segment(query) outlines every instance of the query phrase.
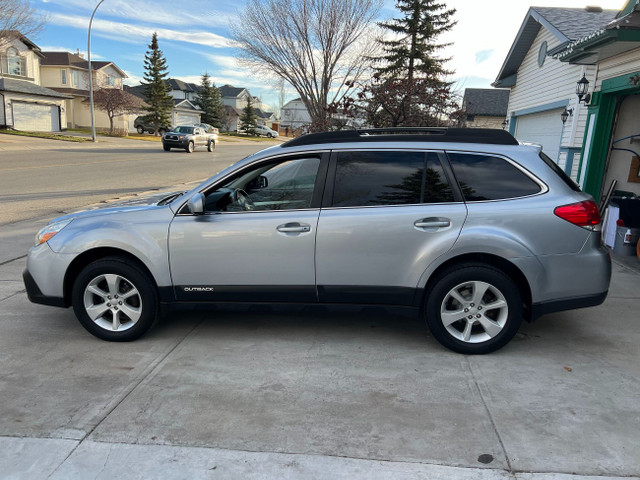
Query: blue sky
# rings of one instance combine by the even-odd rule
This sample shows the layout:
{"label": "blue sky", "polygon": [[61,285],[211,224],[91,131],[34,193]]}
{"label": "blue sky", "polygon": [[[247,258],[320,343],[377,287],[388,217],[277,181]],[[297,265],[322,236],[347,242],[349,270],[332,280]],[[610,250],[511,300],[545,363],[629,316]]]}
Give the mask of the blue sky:
{"label": "blue sky", "polygon": [[[229,24],[245,5],[245,1],[190,0],[183,2],[172,0],[105,0],[98,10],[92,28],[92,59],[112,61],[128,74],[127,84],[137,85],[143,74],[143,59],[153,32],[157,30],[160,47],[166,57],[171,77],[198,83],[201,75],[206,71],[211,75],[218,87],[224,84],[247,88],[267,104],[276,105],[277,91],[273,81],[243,69],[236,61],[236,53],[229,43]],[[458,10],[456,17],[458,25],[441,40],[453,43],[442,55],[452,57],[449,67],[456,71],[454,78],[460,87],[488,88],[496,76],[530,5],[529,0],[450,0],[447,5]],[[88,20],[98,0],[32,0],[32,6],[49,16],[45,31],[31,39],[44,50],[57,50],[86,53]],[[625,0],[530,0],[537,6],[583,7],[588,3],[596,3],[605,8],[621,9]],[[379,16],[381,21],[397,16],[393,0],[385,0]],[[293,90],[287,90],[287,100],[298,96]]]}

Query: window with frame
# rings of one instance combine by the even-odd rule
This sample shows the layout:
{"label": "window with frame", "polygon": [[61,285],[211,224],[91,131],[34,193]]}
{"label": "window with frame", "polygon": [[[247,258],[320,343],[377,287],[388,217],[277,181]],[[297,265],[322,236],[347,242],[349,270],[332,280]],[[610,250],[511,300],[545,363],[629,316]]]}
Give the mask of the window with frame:
{"label": "window with frame", "polygon": [[72,81],[74,86],[79,86],[79,74],[77,70],[72,70]]}
{"label": "window with frame", "polygon": [[231,180],[221,187],[205,194],[205,212],[233,212],[250,210],[256,211],[305,209],[311,207],[317,177],[320,165],[320,157],[308,157],[294,159],[273,163],[263,164]]}
{"label": "window with frame", "polygon": [[356,207],[454,202],[453,191],[436,152],[406,151],[355,151],[338,153],[332,207]]}
{"label": "window with frame", "polygon": [[541,186],[521,170],[506,160],[489,154],[453,153],[447,152],[451,166],[462,191],[465,201],[482,201],[508,199],[533,195],[541,191]]}
{"label": "window with frame", "polygon": [[66,85],[67,83],[67,71],[66,69],[62,69],[61,72],[61,81],[62,85]]}
{"label": "window with frame", "polygon": [[26,58],[20,55],[19,51],[15,47],[10,47],[2,57],[0,64],[0,68],[2,72],[10,75],[21,76],[27,76]]}

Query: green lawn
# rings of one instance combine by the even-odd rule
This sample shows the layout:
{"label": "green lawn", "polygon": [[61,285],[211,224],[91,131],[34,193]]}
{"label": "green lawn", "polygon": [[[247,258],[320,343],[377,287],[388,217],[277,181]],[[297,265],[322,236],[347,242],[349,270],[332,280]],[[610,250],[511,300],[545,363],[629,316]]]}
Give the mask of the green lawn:
{"label": "green lawn", "polygon": [[40,138],[73,142],[84,142],[91,141],[90,138],[70,136],[66,135],[44,132],[33,132],[10,130],[0,130],[0,134],[19,136],[33,137]]}

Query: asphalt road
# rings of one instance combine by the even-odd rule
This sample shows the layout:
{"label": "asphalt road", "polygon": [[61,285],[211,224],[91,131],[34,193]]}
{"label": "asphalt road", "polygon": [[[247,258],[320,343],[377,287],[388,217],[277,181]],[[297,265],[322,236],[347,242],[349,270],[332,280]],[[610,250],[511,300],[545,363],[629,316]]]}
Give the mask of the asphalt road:
{"label": "asphalt road", "polygon": [[250,154],[279,142],[222,141],[212,154],[203,147],[198,148],[193,154],[175,150],[164,152],[160,143],[138,140],[102,138],[98,144],[35,140],[3,135],[0,140],[0,226],[20,221],[76,210],[90,204],[151,190],[163,190],[176,186],[205,179],[229,165]]}

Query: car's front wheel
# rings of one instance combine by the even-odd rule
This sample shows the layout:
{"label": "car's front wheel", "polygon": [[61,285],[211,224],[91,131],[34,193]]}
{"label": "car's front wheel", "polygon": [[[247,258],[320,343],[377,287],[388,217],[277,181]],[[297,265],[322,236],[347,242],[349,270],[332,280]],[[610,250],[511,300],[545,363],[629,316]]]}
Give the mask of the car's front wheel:
{"label": "car's front wheel", "polygon": [[193,152],[195,148],[194,142],[190,141],[192,142],[187,143],[189,144],[185,147],[186,152],[189,153],[193,153]]}
{"label": "car's front wheel", "polygon": [[129,341],[137,339],[149,330],[155,323],[158,317],[158,295],[154,284],[147,273],[125,258],[117,257],[109,257],[89,264],[80,273],[74,283],[72,293],[72,302],[74,311],[81,324],[96,337],[110,341]]}
{"label": "car's front wheel", "polygon": [[142,126],[138,126],[137,128],[136,126],[136,130],[138,134],[143,134],[144,132],[144,128]]}
{"label": "car's front wheel", "polygon": [[164,151],[170,151],[171,149],[171,147],[169,146],[163,145]]}
{"label": "car's front wheel", "polygon": [[489,265],[481,264],[465,264],[450,268],[438,275],[427,293],[424,311],[427,323],[434,337],[444,346],[456,352],[467,354],[480,354],[489,353],[506,345],[516,334],[521,324],[523,315],[521,294],[516,284],[502,271]]}

